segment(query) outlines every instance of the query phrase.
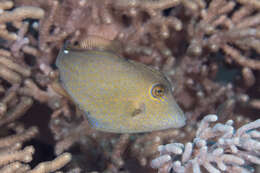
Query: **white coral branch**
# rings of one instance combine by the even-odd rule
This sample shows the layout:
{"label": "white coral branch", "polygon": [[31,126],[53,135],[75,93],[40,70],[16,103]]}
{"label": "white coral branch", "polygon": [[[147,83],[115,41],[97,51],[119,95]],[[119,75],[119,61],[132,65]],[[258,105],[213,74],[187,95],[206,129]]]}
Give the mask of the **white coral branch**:
{"label": "white coral branch", "polygon": [[260,131],[256,130],[260,127],[260,119],[245,125],[236,130],[234,129],[232,120],[227,121],[225,124],[219,123],[211,127],[211,123],[216,122],[218,118],[216,115],[207,115],[200,123],[193,143],[189,142],[184,145],[179,143],[173,143],[159,146],[158,149],[161,155],[150,163],[153,168],[158,168],[160,173],[167,173],[171,171],[178,173],[187,173],[189,172],[198,173],[202,172],[200,167],[204,167],[208,172],[213,173],[228,172],[226,173],[237,172],[252,172],[252,170],[248,167],[253,164],[260,164]]}

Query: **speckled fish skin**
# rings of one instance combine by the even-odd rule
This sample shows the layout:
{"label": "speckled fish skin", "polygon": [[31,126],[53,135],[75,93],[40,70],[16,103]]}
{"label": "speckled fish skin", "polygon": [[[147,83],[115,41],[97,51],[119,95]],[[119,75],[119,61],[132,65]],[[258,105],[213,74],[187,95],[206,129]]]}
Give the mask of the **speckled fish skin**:
{"label": "speckled fish skin", "polygon": [[[124,133],[130,133],[147,132],[171,128],[178,128],[184,126],[186,118],[174,99],[172,95],[171,86],[169,82],[161,72],[138,62],[127,60],[109,51],[93,50],[73,50],[69,49],[61,51],[57,59],[56,64],[59,70],[61,83],[74,102],[78,105],[80,109],[84,111],[87,119],[94,128],[107,132]],[[155,98],[151,93],[152,87],[157,84],[165,85],[167,90],[165,94],[162,98]],[[133,112],[140,111],[136,114]]]}

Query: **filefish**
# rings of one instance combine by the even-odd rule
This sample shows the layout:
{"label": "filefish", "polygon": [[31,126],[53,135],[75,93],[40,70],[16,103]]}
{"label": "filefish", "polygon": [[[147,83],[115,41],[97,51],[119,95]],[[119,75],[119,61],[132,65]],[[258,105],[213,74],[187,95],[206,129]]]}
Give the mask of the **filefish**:
{"label": "filefish", "polygon": [[92,126],[98,130],[117,133],[130,133],[147,132],[171,128],[179,128],[185,125],[185,116],[183,112],[177,104],[172,94],[172,88],[170,83],[164,75],[164,74],[157,70],[141,63],[124,58],[117,54],[114,50],[109,48],[108,44],[94,44],[90,41],[79,49],[67,46],[62,49],[59,54],[56,61],[56,65],[59,71],[59,79],[62,86],[74,102],[84,113],[85,117]]}

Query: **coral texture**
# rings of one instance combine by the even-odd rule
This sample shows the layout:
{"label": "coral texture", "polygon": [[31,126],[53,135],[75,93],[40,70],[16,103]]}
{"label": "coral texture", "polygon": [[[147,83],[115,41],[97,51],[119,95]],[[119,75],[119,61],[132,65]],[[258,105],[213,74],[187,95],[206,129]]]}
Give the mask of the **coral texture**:
{"label": "coral texture", "polygon": [[[207,114],[217,114],[224,129],[231,129],[231,118],[234,122],[232,126],[237,129],[259,118],[260,102],[260,61],[259,57],[260,49],[260,5],[258,0],[116,0],[0,0],[0,157],[0,168],[2,172],[13,172],[13,168],[21,172],[26,172],[30,169],[36,172],[52,172],[63,167],[62,172],[100,172],[107,173],[156,172],[149,164],[151,160],[158,156],[157,147],[169,143],[186,143],[195,137],[198,122]],[[58,73],[55,64],[56,57],[66,41],[75,43],[92,37],[96,36],[117,41],[121,46],[117,53],[127,58],[135,60],[159,69],[165,73],[174,86],[174,96],[188,118],[186,127],[179,129],[171,129],[141,134],[123,135],[100,132],[93,129],[83,117],[74,104],[65,95],[57,82]],[[255,154],[247,150],[243,151],[237,143],[233,144],[232,150],[238,150],[237,154],[218,149],[213,145],[198,140],[194,142],[201,146],[193,145],[190,151],[199,151],[196,156],[203,153],[208,145],[209,156],[215,154],[230,154],[235,159],[231,164],[226,161],[216,160],[213,164],[214,168],[222,171],[231,167],[246,170],[242,166],[232,167],[232,165],[249,165],[253,156],[259,156],[259,151]],[[240,132],[237,137],[251,139],[253,134]],[[176,166],[180,169],[184,169],[185,162],[180,161]],[[219,134],[228,133],[232,138],[238,131],[233,134],[223,131]],[[206,139],[203,133],[199,133],[199,138]],[[226,138],[222,137],[222,142],[226,142]],[[230,142],[225,147],[231,146]],[[196,162],[191,163],[196,166]],[[166,160],[171,158],[167,156]]]}
{"label": "coral texture", "polygon": [[[200,167],[204,167],[209,173],[232,172],[251,172],[249,165],[252,164],[260,164],[259,154],[260,146],[260,131],[255,129],[260,129],[260,119],[242,126],[236,130],[234,129],[232,120],[227,121],[226,124],[218,123],[211,127],[209,123],[214,123],[217,119],[217,115],[206,115],[200,123],[193,142],[189,142],[185,144],[179,143],[173,143],[159,146],[158,150],[161,156],[151,161],[151,166],[154,168],[159,168],[159,173],[170,172],[172,168],[175,173],[184,173],[189,172],[198,173],[202,172]],[[181,155],[181,158],[176,156]]]}

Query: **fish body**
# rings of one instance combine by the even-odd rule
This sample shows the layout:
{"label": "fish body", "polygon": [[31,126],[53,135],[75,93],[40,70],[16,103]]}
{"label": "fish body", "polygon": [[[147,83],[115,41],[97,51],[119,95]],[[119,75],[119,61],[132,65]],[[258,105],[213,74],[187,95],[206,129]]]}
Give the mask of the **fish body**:
{"label": "fish body", "polygon": [[83,50],[64,49],[60,53],[57,59],[56,64],[59,70],[60,76],[60,81],[63,87],[72,99],[85,114],[88,121],[96,129],[109,132],[122,133],[129,133],[146,132],[171,128],[177,128],[182,127],[185,123],[185,117],[172,95],[171,85],[162,73],[157,70],[135,61],[128,60],[119,56],[112,52],[103,50]]}

